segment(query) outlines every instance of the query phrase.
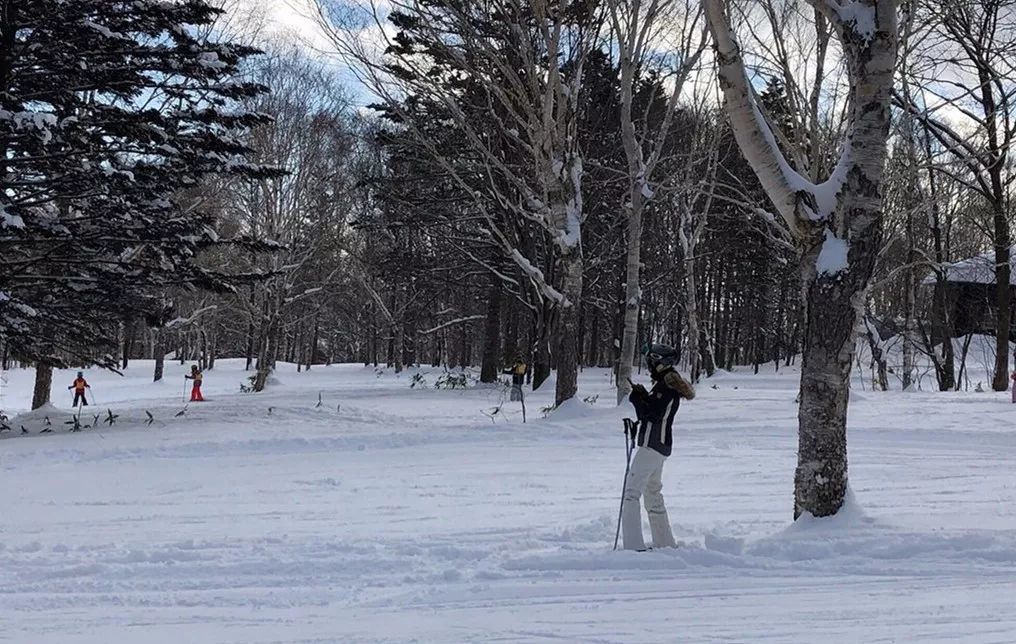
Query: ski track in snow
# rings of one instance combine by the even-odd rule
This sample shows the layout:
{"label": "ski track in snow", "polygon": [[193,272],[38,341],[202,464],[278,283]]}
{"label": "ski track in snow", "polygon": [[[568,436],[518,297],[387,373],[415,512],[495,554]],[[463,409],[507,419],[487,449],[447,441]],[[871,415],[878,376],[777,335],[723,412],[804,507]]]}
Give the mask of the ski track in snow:
{"label": "ski track in snow", "polygon": [[[680,549],[647,553],[611,553],[624,458],[623,440],[606,370],[586,370],[580,379],[581,396],[599,394],[599,403],[540,418],[553,393],[553,381],[527,401],[530,423],[523,425],[516,404],[505,404],[512,422],[493,423],[483,414],[502,399],[500,389],[409,389],[411,374],[380,376],[358,365],[315,369],[302,375],[283,365],[278,385],[259,395],[234,394],[244,374],[236,361],[224,361],[206,377],[207,404],[193,405],[178,419],[180,388],[148,383],[150,364],[137,362],[125,376],[90,374],[100,409],[122,414],[117,424],[67,435],[62,418],[52,417],[55,434],[37,435],[42,420],[28,415],[32,435],[4,434],[0,440],[0,642],[439,642],[771,642],[1016,641],[1011,599],[1016,593],[1016,439],[1007,394],[857,393],[850,412],[851,481],[856,503],[835,519],[789,523],[796,444],[796,372],[721,375],[678,413],[675,455],[665,468],[665,492]],[[12,372],[3,403],[16,409],[30,398],[31,373]],[[56,405],[67,404],[58,386],[69,374],[57,373]],[[166,380],[178,382],[184,368],[173,364]],[[151,428],[143,424],[146,408],[157,418]]]}

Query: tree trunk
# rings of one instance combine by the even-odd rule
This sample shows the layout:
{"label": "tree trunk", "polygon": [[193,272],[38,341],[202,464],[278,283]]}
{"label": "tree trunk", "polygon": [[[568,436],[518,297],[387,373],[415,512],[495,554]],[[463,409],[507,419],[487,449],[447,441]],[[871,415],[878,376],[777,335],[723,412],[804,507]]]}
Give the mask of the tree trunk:
{"label": "tree trunk", "polygon": [[134,342],[134,336],[135,326],[132,321],[127,320],[123,324],[123,334],[122,357],[121,364],[124,369],[128,368],[131,353]]}
{"label": "tree trunk", "polygon": [[549,349],[550,323],[550,312],[547,305],[543,305],[542,310],[538,317],[533,333],[534,341],[532,351],[532,377],[531,381],[533,390],[538,390],[550,375],[550,353]]}
{"label": "tree trunk", "polygon": [[502,286],[499,278],[495,278],[489,290],[488,304],[484,330],[484,342],[481,363],[481,370],[480,381],[484,383],[493,383],[497,381],[500,370],[500,339],[501,317]]}
{"label": "tree trunk", "polygon": [[[949,307],[946,276],[942,270],[936,270],[936,284],[934,293],[932,343],[940,342],[942,347],[941,360],[935,360],[937,366],[936,371],[940,391],[949,391],[959,386],[955,373],[955,353],[952,340],[953,336],[953,329]],[[947,253],[943,238],[940,215],[937,172],[929,162],[927,171],[928,187],[925,207],[929,216],[936,263],[940,268],[947,262]],[[926,126],[923,131],[924,158],[929,160],[933,158],[931,146],[931,134]]]}
{"label": "tree trunk", "polygon": [[403,358],[405,343],[405,336],[403,324],[393,325],[393,333],[394,335],[392,347],[394,369],[396,374],[401,373],[404,367]]}
{"label": "tree trunk", "polygon": [[866,325],[866,336],[869,344],[869,348],[872,362],[871,367],[873,371],[873,391],[876,384],[882,392],[888,391],[888,371],[883,349],[879,344],[870,325]]}
{"label": "tree trunk", "polygon": [[202,371],[207,370],[208,366],[208,340],[207,331],[203,328],[199,330],[200,346],[199,366]]}
{"label": "tree trunk", "polygon": [[504,348],[502,354],[502,362],[507,365],[512,364],[522,353],[519,344],[519,315],[514,305],[508,317],[504,340]]}
{"label": "tree trunk", "polygon": [[208,354],[207,369],[212,370],[214,369],[218,351],[219,333],[217,329],[213,328],[209,343]]}
{"label": "tree trunk", "polygon": [[279,349],[281,328],[277,320],[268,321],[265,331],[265,336],[259,352],[253,390],[259,392],[263,391],[267,384],[267,380],[275,366],[277,353]]}
{"label": "tree trunk", "polygon": [[854,353],[854,331],[858,318],[858,312],[849,287],[826,278],[814,279],[805,279],[807,293],[805,333],[800,394],[798,463],[795,475],[795,498],[794,519],[807,511],[815,516],[828,516],[836,513],[843,504],[847,487],[846,417],[849,392],[849,379]]}
{"label": "tree trunk", "polygon": [[459,338],[460,356],[459,363],[461,368],[465,369],[471,365],[469,346],[471,333],[470,333],[469,324],[462,324],[459,328]]}
{"label": "tree trunk", "polygon": [[255,341],[255,326],[252,321],[248,326],[245,348],[245,371],[249,371],[253,365]]}
{"label": "tree trunk", "polygon": [[36,366],[36,375],[33,393],[32,406],[32,410],[38,409],[51,402],[51,392],[53,376],[53,369],[52,365],[44,363],[38,363]]}
{"label": "tree trunk", "polygon": [[638,325],[641,296],[640,280],[642,217],[642,196],[638,190],[632,190],[628,197],[633,201],[628,207],[628,233],[626,257],[626,278],[623,308],[624,312],[623,317],[620,354],[617,370],[617,404],[623,404],[631,390],[629,382],[632,373],[638,336]]}
{"label": "tree trunk", "polygon": [[153,382],[158,382],[162,380],[164,376],[164,371],[166,348],[166,332],[162,329],[156,329],[152,332],[155,334],[155,341],[154,358],[155,364],[154,369]]}
{"label": "tree trunk", "polygon": [[993,387],[994,391],[1005,391],[1009,384],[1009,336],[1011,320],[1010,259],[1010,237],[1008,221],[1003,208],[999,205],[995,207],[994,220],[995,259],[996,271],[996,357]]}
{"label": "tree trunk", "polygon": [[697,297],[697,287],[695,271],[695,260],[688,258],[685,263],[686,273],[685,290],[684,294],[685,300],[686,326],[687,340],[684,352],[684,359],[689,380],[694,383],[699,381],[701,366],[701,346]]}
{"label": "tree trunk", "polygon": [[318,349],[320,334],[320,312],[318,311],[315,316],[314,329],[312,335],[310,348],[308,354],[307,365],[306,365],[308,372],[313,365],[317,363],[318,357]]}
{"label": "tree trunk", "polygon": [[913,267],[917,261],[916,242],[914,231],[913,208],[908,208],[906,222],[906,234],[908,247],[907,258],[908,266],[904,274],[905,278],[904,321],[902,356],[903,360],[902,389],[907,392],[912,387],[915,370],[915,347],[917,334],[916,327],[916,293],[917,285]]}
{"label": "tree trunk", "polygon": [[[985,118],[984,122],[987,136],[987,148],[993,161],[987,168],[991,188],[990,197],[993,219],[993,242],[995,253],[996,293],[996,361],[992,386],[995,391],[1006,391],[1009,383],[1009,339],[1011,320],[1010,248],[1012,244],[1006,204],[1008,197],[1008,187],[1002,176],[1003,168],[1007,162],[1008,150],[1004,142],[1006,127],[999,133],[1000,116],[994,92],[996,73],[982,64],[977,65],[981,105]],[[1009,119],[1007,115],[1002,124]]]}
{"label": "tree trunk", "polygon": [[562,292],[568,300],[559,310],[555,361],[557,366],[557,382],[555,396],[555,405],[559,405],[565,401],[575,396],[577,389],[578,363],[578,314],[582,296],[583,268],[581,248],[576,248],[569,254],[564,256],[561,261],[562,277]]}
{"label": "tree trunk", "polygon": [[597,367],[602,366],[599,353],[600,345],[600,312],[594,307],[590,314],[592,319],[586,360],[588,365]]}
{"label": "tree trunk", "polygon": [[705,372],[707,377],[712,377],[716,372],[717,368],[715,360],[715,355],[712,338],[706,324],[700,325],[699,339],[699,352],[701,361],[700,370]]}

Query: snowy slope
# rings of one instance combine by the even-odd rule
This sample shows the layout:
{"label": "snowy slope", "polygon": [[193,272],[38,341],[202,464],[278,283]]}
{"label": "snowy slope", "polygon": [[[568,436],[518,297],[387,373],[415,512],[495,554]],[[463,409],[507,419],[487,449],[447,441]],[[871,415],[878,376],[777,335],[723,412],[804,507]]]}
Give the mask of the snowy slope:
{"label": "snowy slope", "polygon": [[[523,425],[515,405],[495,424],[486,415],[504,396],[498,389],[444,390],[409,388],[412,372],[399,377],[348,364],[299,374],[283,365],[276,385],[259,396],[237,393],[244,375],[238,362],[226,361],[206,375],[207,404],[190,406],[181,418],[182,366],[172,365],[165,384],[150,384],[150,364],[136,363],[124,377],[89,373],[97,401],[122,415],[116,427],[38,435],[42,420],[29,415],[29,436],[2,434],[0,448],[0,641],[35,643],[464,641],[691,642],[1016,641],[1016,508],[1014,408],[1003,393],[855,393],[850,416],[851,476],[856,502],[835,520],[790,522],[796,441],[796,372],[720,375],[678,413],[678,444],[665,472],[665,491],[681,549],[641,554],[611,552],[625,449],[606,371],[588,370],[579,379],[583,396],[600,395],[596,406],[576,405],[546,420],[539,417],[554,387],[529,399],[530,422]],[[3,401],[5,409],[25,409],[30,398],[32,373],[12,371]],[[57,406],[70,406],[59,385],[72,378],[66,371],[56,377]],[[150,428],[143,424],[146,408],[157,418]]]}

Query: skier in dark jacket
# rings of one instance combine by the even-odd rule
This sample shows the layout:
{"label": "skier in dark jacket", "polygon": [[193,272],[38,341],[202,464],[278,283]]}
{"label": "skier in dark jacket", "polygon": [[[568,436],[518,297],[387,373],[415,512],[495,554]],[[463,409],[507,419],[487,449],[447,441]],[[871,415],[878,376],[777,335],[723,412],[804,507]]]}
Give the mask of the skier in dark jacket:
{"label": "skier in dark jacket", "polygon": [[676,547],[662,492],[662,472],[666,459],[671,455],[673,440],[672,424],[682,399],[692,399],[695,395],[694,388],[673,368],[679,354],[667,345],[657,344],[651,346],[645,358],[654,384],[650,391],[640,384],[634,384],[629,399],[635,408],[639,424],[635,438],[637,446],[626,482],[622,513],[622,526],[624,549],[642,551],[646,549],[642,529],[639,500],[644,494],[644,503],[648,515],[654,547]]}
{"label": "skier in dark jacket", "polygon": [[523,400],[523,393],[522,388],[525,382],[525,378],[527,367],[520,353],[516,358],[512,367],[503,371],[503,373],[512,375],[512,387],[510,393],[510,401],[515,402]]}

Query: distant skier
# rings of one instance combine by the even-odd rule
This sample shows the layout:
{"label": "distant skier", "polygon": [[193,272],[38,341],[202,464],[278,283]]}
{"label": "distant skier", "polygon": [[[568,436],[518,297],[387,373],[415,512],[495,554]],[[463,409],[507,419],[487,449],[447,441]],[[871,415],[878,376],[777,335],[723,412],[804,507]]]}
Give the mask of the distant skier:
{"label": "distant skier", "polygon": [[623,545],[625,549],[642,551],[646,549],[642,529],[639,499],[644,494],[644,502],[650,525],[654,547],[676,547],[662,492],[662,469],[672,450],[672,424],[682,398],[690,400],[695,396],[694,388],[673,368],[679,357],[676,350],[666,345],[653,344],[645,357],[654,385],[648,392],[642,384],[633,384],[629,399],[635,408],[639,424],[635,438],[638,446],[631,463],[625,489],[622,512]]}
{"label": "distant skier", "polygon": [[[1012,372],[1011,380],[1013,381],[1012,388],[1012,403],[1016,405],[1016,371]],[[1013,355],[1014,359],[1014,362],[1016,362],[1016,351]]]}
{"label": "distant skier", "polygon": [[506,369],[503,373],[512,375],[512,386],[509,399],[513,402],[520,402],[523,398],[523,392],[522,388],[525,381],[525,375],[527,371],[527,366],[520,355],[517,355],[513,365],[510,369]]}
{"label": "distant skier", "polygon": [[84,406],[88,406],[88,403],[86,395],[86,389],[90,389],[90,386],[83,376],[83,372],[79,371],[72,385],[68,387],[68,390],[74,389],[73,407]]}
{"label": "distant skier", "polygon": [[201,390],[203,375],[196,365],[192,365],[190,374],[184,376],[185,378],[193,381],[192,391],[190,400],[191,402],[200,401],[204,401]]}

